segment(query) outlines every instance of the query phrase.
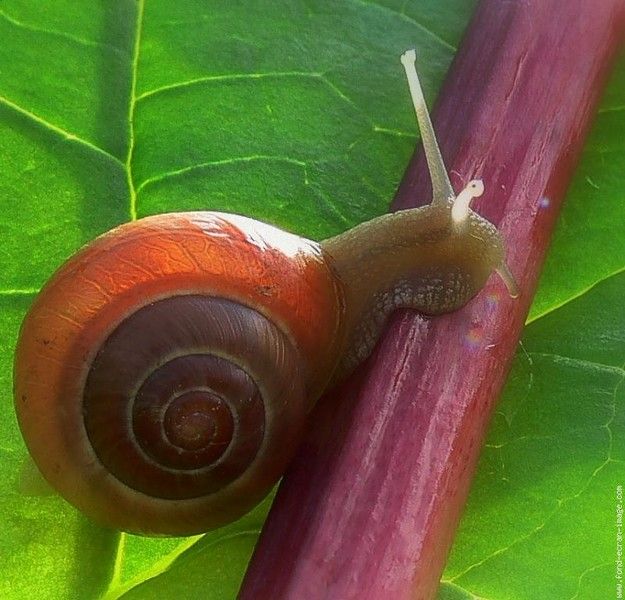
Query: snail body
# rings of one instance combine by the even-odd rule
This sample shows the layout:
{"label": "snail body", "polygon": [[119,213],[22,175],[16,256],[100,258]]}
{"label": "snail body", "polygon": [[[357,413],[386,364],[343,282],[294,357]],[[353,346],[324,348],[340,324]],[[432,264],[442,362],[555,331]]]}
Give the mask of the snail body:
{"label": "snail body", "polygon": [[456,197],[451,188],[423,104],[417,110],[434,185],[434,201],[428,206],[379,217],[318,244],[245,217],[209,212],[175,213],[150,217],[120,226],[95,240],[64,264],[44,287],[23,323],[15,358],[15,401],[19,423],[30,451],[43,475],[61,494],[96,521],[134,533],[182,535],[206,531],[238,518],[260,501],[282,475],[296,448],[310,408],[325,388],[346,375],[370,353],[388,315],[397,307],[410,307],[431,315],[458,309],[479,291],[493,270],[497,270],[512,290],[513,282],[505,266],[503,245],[496,227],[469,210],[469,200],[482,192],[481,182],[473,181]]}

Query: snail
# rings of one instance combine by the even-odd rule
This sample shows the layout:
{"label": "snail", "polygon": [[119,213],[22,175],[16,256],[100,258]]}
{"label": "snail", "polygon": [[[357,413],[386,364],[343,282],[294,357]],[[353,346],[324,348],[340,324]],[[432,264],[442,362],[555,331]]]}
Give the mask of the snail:
{"label": "snail", "polygon": [[411,307],[429,316],[452,311],[466,304],[482,287],[493,271],[500,273],[512,296],[517,290],[504,258],[504,246],[496,227],[469,209],[469,201],[483,192],[482,181],[474,180],[455,196],[437,144],[418,79],[414,50],[402,54],[434,188],[431,205],[383,215],[318,244],[246,217],[215,212],[172,213],[144,218],[118,227],[96,239],[67,261],[43,288],[23,322],[16,350],[14,388],[17,418],[31,455],[45,478],[60,494],[97,522],[129,532],[159,535],[188,535],[213,529],[242,516],[268,494],[292,458],[311,408],[324,389],[340,380],[370,353],[389,313],[399,307]]}

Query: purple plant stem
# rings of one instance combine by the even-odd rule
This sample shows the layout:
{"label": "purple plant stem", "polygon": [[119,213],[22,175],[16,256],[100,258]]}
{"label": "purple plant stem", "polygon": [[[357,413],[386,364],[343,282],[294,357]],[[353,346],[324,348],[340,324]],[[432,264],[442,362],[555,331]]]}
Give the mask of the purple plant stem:
{"label": "purple plant stem", "polygon": [[[456,190],[475,176],[483,178],[487,190],[474,207],[502,230],[508,249],[508,262],[523,291],[519,299],[510,299],[496,275],[471,303],[454,314],[428,319],[406,310],[396,313],[372,358],[342,385],[321,399],[312,416],[309,433],[293,465],[284,479],[240,591],[240,599],[317,600],[432,598],[435,594],[496,401],[505,380],[529,308],[554,223],[623,31],[625,2],[621,0],[532,0],[526,1],[484,0],[479,6],[441,92],[434,122]],[[432,196],[424,160],[419,151],[411,161],[393,203],[393,210],[425,203]]]}

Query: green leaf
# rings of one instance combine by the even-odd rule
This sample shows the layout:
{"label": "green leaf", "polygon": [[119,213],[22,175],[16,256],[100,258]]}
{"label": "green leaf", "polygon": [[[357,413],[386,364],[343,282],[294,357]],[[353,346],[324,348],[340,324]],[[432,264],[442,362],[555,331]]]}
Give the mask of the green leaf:
{"label": "green leaf", "polygon": [[583,293],[599,281],[623,270],[625,266],[625,212],[622,208],[622,182],[625,169],[625,69],[621,60],[607,89],[591,135],[586,144],[583,157],[569,191],[564,209],[559,220],[530,315],[530,321]]}
{"label": "green leaf", "polygon": [[579,297],[528,325],[502,401],[498,408],[471,493],[470,500],[445,573],[441,597],[446,598],[462,589],[471,594],[458,597],[511,598],[606,598],[615,597],[615,570],[617,485],[625,483],[625,305],[621,299],[625,288],[625,272],[609,277]]}
{"label": "green leaf", "polygon": [[[171,551],[159,558],[153,551],[153,546],[145,543],[137,544],[132,552],[138,567],[144,567],[133,578],[116,587],[111,587],[107,599],[148,600],[154,598],[201,598],[207,600],[218,600],[235,597],[243,574],[273,497],[271,495],[252,511],[236,522],[197,538],[190,538],[186,544],[174,543]],[[128,536],[129,540],[139,541],[136,537]]]}
{"label": "green leaf", "polygon": [[[197,539],[147,539],[101,530],[57,497],[35,490],[12,408],[12,357],[20,323],[35,293],[62,261],[97,234],[136,216],[176,210],[211,209],[248,214],[320,240],[385,210],[414,147],[416,128],[398,56],[405,49],[416,44],[427,98],[433,100],[475,4],[473,0],[434,1],[246,2],[92,2],[5,0],[0,6],[0,209],[0,424],[0,520],[0,598],[121,598],[233,598],[267,508],[267,502],[237,523]],[[625,264],[625,224],[620,187],[625,165],[625,64],[620,64],[606,96],[560,220],[523,344],[494,422],[441,589],[441,598],[610,598],[614,591],[615,487],[623,470],[625,421],[622,381],[625,346],[625,316],[620,308]]]}
{"label": "green leaf", "polygon": [[116,532],[102,529],[90,523],[59,497],[44,489],[36,489],[37,482],[33,482],[32,470],[21,440],[11,402],[11,373],[12,351],[19,323],[30,302],[30,296],[10,294],[0,296],[0,338],[3,342],[0,358],[0,388],[3,401],[0,413],[0,429],[2,436],[0,449],[0,513],[1,517],[0,552],[2,563],[0,570],[0,598],[97,598],[108,586],[113,572],[119,536]]}

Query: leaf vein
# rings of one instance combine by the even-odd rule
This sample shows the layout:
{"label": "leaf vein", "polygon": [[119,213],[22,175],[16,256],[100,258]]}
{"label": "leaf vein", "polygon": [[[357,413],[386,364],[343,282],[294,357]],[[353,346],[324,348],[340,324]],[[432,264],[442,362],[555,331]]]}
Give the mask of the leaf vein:
{"label": "leaf vein", "polygon": [[453,583],[471,571],[481,566],[490,560],[506,552],[515,546],[529,538],[543,529],[546,525],[548,521],[555,513],[559,507],[559,503],[543,522],[528,532],[518,537],[507,545],[492,552],[483,558],[470,565],[460,572],[447,580]]}
{"label": "leaf vein", "polygon": [[374,133],[379,133],[396,137],[405,138],[416,140],[418,136],[418,132],[408,132],[379,126],[374,124],[373,129]]}
{"label": "leaf vein", "polygon": [[596,280],[584,288],[572,294],[567,298],[563,299],[562,301],[547,308],[542,312],[533,316],[527,320],[525,324],[526,326],[546,316],[582,296],[603,282],[611,278],[619,275],[625,272],[625,265]]}
{"label": "leaf vein", "polygon": [[296,78],[319,79],[323,77],[321,73],[292,71],[287,71],[283,72],[247,73],[239,74],[209,75],[166,85],[144,92],[136,97],[136,102],[143,101],[154,96],[188,87],[216,82],[223,82],[243,80],[256,80],[274,78]]}
{"label": "leaf vein", "polygon": [[578,578],[577,587],[575,594],[569,600],[576,600],[579,596],[581,588],[581,584],[584,577],[589,574],[596,570],[612,564],[611,562],[607,561],[592,566],[583,571]]}
{"label": "leaf vein", "polygon": [[113,45],[97,41],[86,39],[66,32],[40,27],[23,22],[10,15],[5,10],[0,10],[0,16],[9,23],[14,26],[31,32],[44,34],[61,38],[76,44],[89,47],[100,48],[106,48],[123,57],[123,51]]}
{"label": "leaf vein", "polygon": [[529,353],[531,356],[551,359],[555,362],[569,366],[573,366],[596,371],[615,373],[621,375],[625,375],[625,371],[622,367],[600,363],[594,361],[570,357],[553,353],[543,352],[534,352],[530,351]]}
{"label": "leaf vein", "polygon": [[163,556],[150,567],[136,575],[135,577],[123,583],[120,583],[114,579],[112,584],[104,595],[102,600],[116,600],[120,598],[132,589],[145,582],[166,572],[177,558],[184,552],[194,545],[203,536],[192,536],[187,538],[174,550]]}
{"label": "leaf vein", "polygon": [[385,12],[397,17],[401,20],[411,24],[421,31],[427,34],[447,49],[455,53],[457,48],[445,40],[440,36],[415,19],[409,16],[404,13],[387,6],[365,0],[352,0],[354,3],[376,8],[383,12]]}
{"label": "leaf vein", "polygon": [[625,111],[625,105],[616,105],[618,106],[606,107],[602,108],[598,110],[598,114],[602,114],[614,112],[618,112]]}
{"label": "leaf vein", "polygon": [[441,579],[441,584],[448,587],[462,592],[467,594],[470,598],[470,600],[490,600],[487,598],[482,596],[478,596],[464,587],[459,586],[448,579]]}
{"label": "leaf vein", "polygon": [[13,288],[11,289],[0,289],[0,296],[21,296],[34,295],[39,293],[39,288]]}
{"label": "leaf vein", "polygon": [[135,33],[131,66],[131,87],[129,96],[128,117],[128,134],[129,138],[128,147],[128,152],[125,163],[125,169],[129,190],[130,201],[129,210],[129,216],[132,221],[137,220],[137,194],[134,183],[132,169],[132,163],[134,152],[135,143],[134,120],[137,98],[136,92],[139,56],[140,44],[144,10],[144,0],[140,0],[137,7],[137,20],[135,28]]}
{"label": "leaf vein", "polygon": [[307,174],[305,162],[287,157],[270,155],[249,155],[251,156],[236,157],[204,162],[187,166],[150,177],[141,183],[137,188],[137,194],[144,190],[147,186],[155,184],[167,179],[183,176],[193,172],[216,167],[259,161],[272,161],[285,163],[294,165],[303,169],[304,175],[304,182],[307,183]]}
{"label": "leaf vein", "polygon": [[335,217],[347,228],[353,226],[353,224],[337,207],[326,195],[318,185],[312,185],[311,187],[322,201],[330,210]]}
{"label": "leaf vein", "polygon": [[48,121],[34,113],[20,106],[11,100],[5,97],[0,95],[0,104],[14,111],[47,130],[59,136],[69,142],[76,143],[96,153],[105,157],[118,165],[123,166],[122,162],[116,157],[105,150],[86,140],[75,135]]}

